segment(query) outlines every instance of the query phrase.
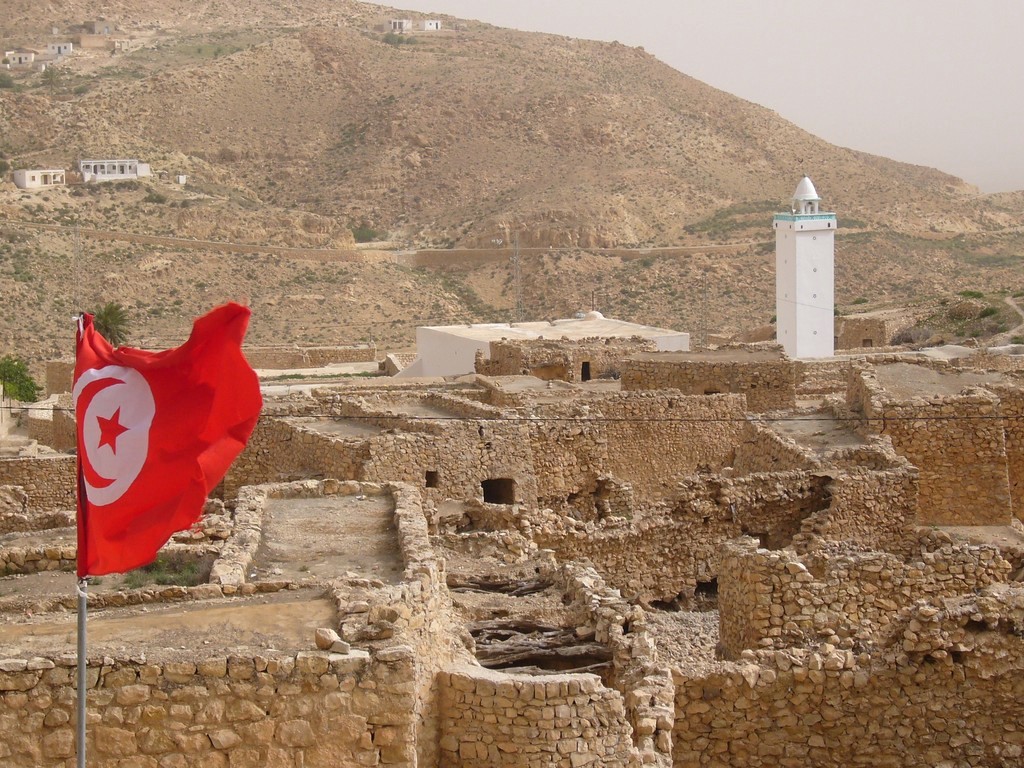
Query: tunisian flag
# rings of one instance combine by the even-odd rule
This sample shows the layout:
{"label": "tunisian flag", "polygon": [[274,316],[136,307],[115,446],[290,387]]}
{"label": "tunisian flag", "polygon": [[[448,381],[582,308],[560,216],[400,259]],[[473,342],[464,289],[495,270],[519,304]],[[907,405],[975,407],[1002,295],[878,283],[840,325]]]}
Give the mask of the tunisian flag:
{"label": "tunisian flag", "polygon": [[172,533],[186,529],[199,519],[209,491],[219,482],[246,443],[257,421],[262,404],[258,379],[240,351],[251,311],[237,304],[225,304],[195,321],[190,338],[180,347],[156,353],[123,347],[115,349],[94,329],[92,316],[85,313],[79,327],[73,396],[76,412],[78,452],[78,577],[124,572],[151,562]]}

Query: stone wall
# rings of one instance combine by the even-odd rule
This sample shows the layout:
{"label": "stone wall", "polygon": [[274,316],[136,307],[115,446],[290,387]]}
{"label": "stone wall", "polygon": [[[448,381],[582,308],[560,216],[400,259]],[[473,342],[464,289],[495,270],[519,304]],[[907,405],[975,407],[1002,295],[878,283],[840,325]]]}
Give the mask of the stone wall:
{"label": "stone wall", "polygon": [[718,357],[706,360],[698,358],[682,359],[675,355],[666,355],[662,360],[653,355],[630,359],[622,373],[622,391],[676,389],[686,395],[723,394],[743,394],[746,398],[746,411],[762,412],[795,408],[795,363],[785,358],[744,361],[742,349],[736,354],[737,359]]}
{"label": "stone wall", "polygon": [[819,639],[852,637],[861,643],[871,643],[879,629],[891,623],[899,611],[918,601],[970,594],[989,585],[1008,581],[1010,566],[995,546],[978,547],[952,543],[944,533],[922,543],[916,560],[908,562],[890,553],[858,550],[846,544],[831,544],[800,556],[792,550],[767,551],[748,538],[728,542],[723,548],[719,577],[720,646],[729,658],[736,658],[744,649],[801,647]]}
{"label": "stone wall", "polygon": [[23,417],[29,438],[58,451],[67,452],[73,451],[77,445],[77,438],[74,412],[72,406],[70,393],[50,396],[47,400],[35,403],[32,408],[25,410]]}
{"label": "stone wall", "polygon": [[999,397],[1001,416],[1002,414],[1008,478],[1012,512],[1018,520],[1024,521],[1024,389],[1000,385],[991,387],[992,391]]}
{"label": "stone wall", "polygon": [[27,495],[28,508],[36,512],[43,512],[73,509],[76,507],[75,485],[76,469],[76,460],[74,456],[57,455],[44,457],[0,459],[0,485],[21,486]]}
{"label": "stone wall", "polygon": [[[416,765],[408,746],[415,739],[415,693],[411,686],[414,662],[411,652],[387,650],[371,656],[362,651],[343,655],[311,651],[287,654],[271,651],[258,657],[221,656],[163,663],[146,663],[127,659],[89,658],[87,745],[89,764],[95,768],[123,768],[128,765],[181,767],[194,765],[254,767],[276,765],[333,768],[339,764],[411,766]],[[10,768],[63,768],[75,756],[75,657],[8,659],[0,661],[0,719],[6,737],[0,745],[0,760]]]}
{"label": "stone wall", "polygon": [[[435,765],[439,754],[438,675],[442,669],[469,659],[466,649],[450,640],[454,635],[443,563],[432,551],[418,492],[410,487],[331,482],[298,482],[245,490],[241,499],[348,494],[390,494],[394,500],[398,543],[405,566],[401,583],[387,586],[364,579],[338,579],[330,588],[344,631],[354,623],[387,626],[389,632],[369,637],[371,651],[355,650],[348,653],[271,651],[254,657],[233,655],[155,662],[106,658],[89,660],[89,764],[104,768],[132,765],[182,767],[187,765],[246,766]],[[7,737],[0,745],[0,761],[6,766],[64,766],[74,751],[74,658],[0,659],[0,722]],[[237,583],[228,578],[221,584],[141,590],[90,597],[90,606],[114,605],[241,596],[288,588],[279,582]],[[73,608],[73,596],[55,599],[52,611]],[[258,547],[259,522],[240,531],[254,533]],[[231,553],[222,556],[221,566],[231,561]]]}
{"label": "stone wall", "polygon": [[543,766],[575,767],[584,765],[625,767],[631,765],[632,730],[626,719],[622,695],[604,686],[597,675],[510,675],[466,665],[441,674],[443,733],[441,740],[441,768],[539,768]]}
{"label": "stone wall", "polygon": [[600,415],[604,417],[603,437],[607,445],[607,472],[631,483],[638,498],[659,498],[676,478],[704,469],[715,471],[731,464],[734,446],[747,434],[748,425],[741,395],[681,396],[666,392],[625,392],[599,402]]}
{"label": "stone wall", "polygon": [[558,340],[502,340],[490,342],[488,359],[478,352],[475,368],[478,373],[490,376],[531,375],[544,380],[560,380],[574,382],[603,378],[619,378],[628,357],[642,351],[656,351],[656,343],[638,338],[626,339],[606,339]]}
{"label": "stone wall", "polygon": [[302,347],[294,346],[272,347],[245,347],[243,351],[247,360],[253,368],[279,370],[323,367],[338,363],[373,362],[377,359],[377,350],[374,344],[333,347]]}
{"label": "stone wall", "polygon": [[[483,498],[482,482],[491,479],[513,480],[515,502],[532,505],[564,503],[571,495],[599,495],[599,477],[610,474],[632,486],[638,495],[656,495],[677,476],[689,474],[702,467],[718,469],[731,463],[733,447],[749,430],[741,397],[734,395],[687,397],[661,392],[640,392],[593,396],[574,403],[537,406],[525,412],[491,406],[469,398],[433,393],[398,393],[370,402],[359,394],[325,393],[322,408],[339,419],[353,419],[367,433],[350,438],[332,429],[329,418],[262,418],[245,450],[230,470],[223,488],[228,498],[244,485],[311,477],[333,477],[374,482],[402,481],[420,487],[431,498]],[[420,418],[402,412],[410,407],[438,413],[438,419]]]}
{"label": "stone wall", "polygon": [[74,361],[60,361],[47,361],[45,371],[45,387],[44,394],[48,397],[55,394],[64,393],[70,393],[72,390],[74,374]]}
{"label": "stone wall", "polygon": [[1024,757],[1024,709],[1020,705],[1024,675],[1024,645],[1018,628],[1024,624],[1024,597],[1019,586],[1001,593],[957,598],[917,606],[892,627],[890,644],[870,653],[858,653],[827,643],[816,647],[744,653],[741,662],[719,664],[714,670],[675,668],[672,674],[677,691],[673,758],[676,766],[721,766],[731,768],[852,768],[934,768],[938,766],[1020,766]]}
{"label": "stone wall", "polygon": [[873,371],[863,369],[853,372],[846,403],[862,420],[862,432],[886,435],[890,438],[894,449],[918,468],[920,481],[918,523],[923,524],[948,525],[1006,525],[1011,520],[1011,501],[1003,415],[999,398],[988,390],[974,387],[958,395],[921,397],[908,401],[896,401],[881,388]]}
{"label": "stone wall", "polygon": [[223,482],[223,494],[225,498],[233,498],[243,486],[329,477],[344,480],[361,480],[362,465],[369,457],[369,451],[364,438],[350,439],[317,431],[314,426],[322,420],[311,417],[276,418],[264,415],[257,424],[246,447],[230,468]]}
{"label": "stone wall", "polygon": [[796,360],[795,364],[796,382],[796,391],[798,395],[805,397],[837,393],[845,393],[852,364],[849,360],[820,360],[808,361]]}
{"label": "stone wall", "polygon": [[835,349],[840,350],[848,350],[887,347],[896,330],[894,323],[881,318],[848,316],[835,318]]}

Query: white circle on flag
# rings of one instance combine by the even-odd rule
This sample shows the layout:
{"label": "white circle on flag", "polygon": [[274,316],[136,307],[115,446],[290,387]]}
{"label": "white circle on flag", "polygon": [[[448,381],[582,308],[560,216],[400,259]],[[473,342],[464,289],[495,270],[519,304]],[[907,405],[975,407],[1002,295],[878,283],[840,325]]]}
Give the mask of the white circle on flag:
{"label": "white circle on flag", "polygon": [[87,499],[92,505],[101,506],[110,504],[121,498],[137,479],[148,457],[149,433],[155,413],[155,402],[151,388],[143,375],[134,369],[118,366],[108,366],[85,371],[75,383],[73,395],[74,404],[80,415],[82,438],[79,448]]}

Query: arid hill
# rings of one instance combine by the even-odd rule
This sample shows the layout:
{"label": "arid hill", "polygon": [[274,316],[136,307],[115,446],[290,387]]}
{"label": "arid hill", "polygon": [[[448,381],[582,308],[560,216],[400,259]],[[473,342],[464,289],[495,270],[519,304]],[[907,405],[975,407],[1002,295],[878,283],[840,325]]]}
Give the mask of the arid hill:
{"label": "arid hill", "polygon": [[[69,2],[51,6],[8,0],[0,26],[0,44],[38,46],[71,35],[83,21],[104,15],[134,51],[84,51],[58,65],[59,77],[12,71],[11,87],[0,88],[0,156],[14,166],[72,167],[80,157],[139,157],[167,176],[96,189],[95,185],[22,195],[5,182],[0,193],[0,218],[122,233],[324,249],[320,255],[226,254],[198,245],[116,242],[73,233],[2,224],[0,288],[13,311],[0,320],[0,343],[38,356],[64,347],[63,319],[72,308],[115,298],[136,311],[140,334],[155,341],[181,334],[189,314],[224,298],[246,298],[269,314],[254,320],[255,339],[334,342],[368,337],[402,345],[417,324],[510,318],[514,303],[509,258],[516,238],[522,249],[522,295],[531,317],[563,316],[594,304],[622,318],[688,329],[736,330],[768,321],[773,311],[770,213],[783,208],[801,173],[809,173],[840,220],[838,291],[840,303],[863,299],[879,305],[964,289],[1016,291],[1019,286],[1024,196],[985,196],[950,175],[830,145],[764,109],[674,71],[639,48],[503,29],[444,17],[444,31],[389,37],[378,26],[401,13],[363,3],[265,2]],[[384,240],[402,253],[338,256],[357,240]],[[487,253],[418,258],[404,251],[420,248],[489,248]],[[85,263],[103,281],[68,280]],[[184,188],[170,181],[179,172],[189,176]],[[609,248],[668,249],[608,253]]]}

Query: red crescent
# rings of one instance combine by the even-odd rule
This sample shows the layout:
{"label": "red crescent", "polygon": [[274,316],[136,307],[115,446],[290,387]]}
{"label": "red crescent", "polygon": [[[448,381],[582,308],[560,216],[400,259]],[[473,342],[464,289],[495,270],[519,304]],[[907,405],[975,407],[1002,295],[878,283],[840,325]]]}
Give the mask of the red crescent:
{"label": "red crescent", "polygon": [[[82,471],[87,484],[96,488],[106,488],[115,482],[116,478],[107,478],[102,476],[92,467],[85,444],[84,437],[81,430],[79,430],[79,439]],[[83,388],[76,403],[76,412],[80,407],[83,419],[93,398],[101,391],[115,384],[123,384],[124,380],[113,378],[105,378],[90,383]]]}

